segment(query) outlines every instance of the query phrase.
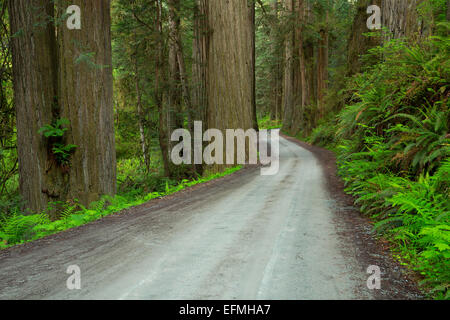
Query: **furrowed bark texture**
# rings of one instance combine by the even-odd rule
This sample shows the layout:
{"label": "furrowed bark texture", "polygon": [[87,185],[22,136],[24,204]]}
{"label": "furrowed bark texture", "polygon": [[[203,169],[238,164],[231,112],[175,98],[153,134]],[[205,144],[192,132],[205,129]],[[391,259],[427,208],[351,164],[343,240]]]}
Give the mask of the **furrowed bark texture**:
{"label": "furrowed bark texture", "polygon": [[381,9],[382,11],[382,22],[383,26],[387,27],[390,33],[386,34],[386,39],[389,40],[393,38],[410,37],[415,33],[421,34],[425,31],[419,25],[418,16],[416,10],[416,6],[421,1],[415,0],[383,0]]}
{"label": "furrowed bark texture", "polygon": [[[69,198],[77,198],[86,204],[97,199],[104,194],[113,195],[116,191],[116,163],[113,110],[113,90],[112,69],[110,4],[110,0],[71,0],[60,2],[63,10],[70,5],[78,5],[81,10],[81,30],[69,30],[63,22],[58,28],[59,56],[59,103],[61,107],[61,116],[70,120],[70,126],[68,142],[78,146],[72,158],[69,175],[70,187]],[[89,54],[86,60],[80,58]]]}
{"label": "furrowed bark texture", "polygon": [[193,52],[193,61],[192,72],[193,76],[192,91],[193,121],[206,121],[206,114],[208,102],[207,86],[208,80],[208,59],[209,37],[208,19],[207,12],[208,8],[206,0],[197,0],[194,10],[194,29]]}
{"label": "furrowed bark texture", "polygon": [[249,18],[251,10],[248,0],[234,0],[230,1],[208,1],[208,13],[210,34],[208,56],[208,127],[220,129],[237,128],[247,129],[253,127],[253,108],[254,102],[253,81],[253,25]]}
{"label": "furrowed bark texture", "polygon": [[[112,89],[112,71],[110,29],[110,0],[80,1],[59,1],[55,16],[54,0],[16,0],[10,2],[11,21],[13,38],[13,51],[14,85],[16,100],[19,157],[20,161],[20,188],[27,207],[34,211],[40,211],[46,208],[48,202],[75,199],[86,205],[104,194],[114,194],[116,190],[116,181]],[[67,118],[71,124],[63,139],[62,144],[75,144],[77,148],[70,158],[70,163],[64,165],[58,162],[52,149],[52,138],[48,139],[38,133],[39,128],[52,123],[59,118]],[[81,30],[69,30],[61,17],[66,8],[73,3],[81,8]],[[54,17],[59,23],[56,31],[53,22]]]}
{"label": "furrowed bark texture", "polygon": [[207,93],[208,97],[207,112],[207,127],[221,130],[225,133],[224,129],[242,129],[246,130],[255,127],[255,112],[254,107],[255,103],[254,86],[254,31],[253,20],[248,18],[253,15],[254,3],[250,0],[234,0],[230,1],[208,1],[209,45],[207,57]]}
{"label": "furrowed bark texture", "polygon": [[20,192],[29,209],[38,211],[45,207],[48,201],[53,200],[49,192],[44,192],[55,188],[58,184],[53,185],[51,181],[47,181],[48,170],[53,170],[51,157],[48,151],[48,143],[37,131],[46,124],[51,123],[54,110],[54,100],[56,96],[56,46],[54,29],[48,21],[53,15],[53,7],[50,0],[16,0],[9,2],[10,19],[12,38],[13,75],[17,125],[17,146],[19,162]]}

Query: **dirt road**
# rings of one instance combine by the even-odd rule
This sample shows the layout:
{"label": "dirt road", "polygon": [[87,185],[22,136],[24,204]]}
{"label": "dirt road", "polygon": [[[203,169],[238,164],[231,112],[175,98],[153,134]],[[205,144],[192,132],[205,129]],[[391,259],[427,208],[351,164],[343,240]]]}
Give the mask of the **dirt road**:
{"label": "dirt road", "polygon": [[[66,232],[22,246],[0,252],[0,299],[329,299],[420,298],[413,284],[403,274],[402,270],[371,238],[369,225],[362,218],[347,222],[342,213],[355,214],[353,208],[344,208],[328,190],[325,167],[311,152],[283,138],[280,143],[280,172],[274,176],[261,176],[259,168],[249,168],[230,176],[142,206]],[[67,267],[71,265],[78,265],[81,270],[81,290],[67,290]],[[368,265],[378,265],[382,271],[381,290],[367,289]]]}

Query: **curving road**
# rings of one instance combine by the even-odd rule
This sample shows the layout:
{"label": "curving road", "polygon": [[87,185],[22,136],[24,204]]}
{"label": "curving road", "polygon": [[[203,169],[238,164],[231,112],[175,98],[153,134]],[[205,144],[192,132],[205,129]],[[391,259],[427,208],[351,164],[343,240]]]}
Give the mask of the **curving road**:
{"label": "curving road", "polygon": [[[280,172],[274,176],[261,176],[259,168],[249,168],[221,180],[197,187],[169,198],[155,201],[121,214],[115,215],[79,228],[0,253],[0,299],[366,299],[377,298],[378,291],[367,289],[367,263],[360,261],[349,239],[343,238],[333,212],[336,205],[326,190],[323,169],[313,154],[282,137],[280,144]],[[68,265],[78,265],[81,270],[81,290],[68,290],[66,285]]]}

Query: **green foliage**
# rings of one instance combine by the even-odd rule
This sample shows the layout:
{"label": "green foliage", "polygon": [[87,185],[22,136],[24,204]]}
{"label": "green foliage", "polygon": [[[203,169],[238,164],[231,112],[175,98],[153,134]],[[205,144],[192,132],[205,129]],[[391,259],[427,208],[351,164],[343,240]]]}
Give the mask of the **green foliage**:
{"label": "green foliage", "polygon": [[56,120],[53,124],[49,124],[39,129],[39,133],[44,135],[44,137],[48,138],[50,142],[53,154],[60,165],[69,165],[69,159],[71,155],[78,146],[71,144],[65,144],[60,142],[68,128],[64,127],[70,124],[69,120],[62,118]]}
{"label": "green foliage", "polygon": [[450,226],[449,215],[450,209],[449,192],[450,180],[449,89],[450,70],[448,37],[434,37],[420,44],[408,44],[401,40],[394,40],[382,47],[374,48],[370,54],[383,57],[383,61],[370,67],[367,71],[352,78],[346,89],[353,97],[350,102],[338,115],[338,129],[333,143],[326,140],[327,128],[319,127],[314,132],[313,141],[324,140],[328,145],[337,143],[339,172],[346,184],[346,191],[353,195],[362,212],[375,220],[374,231],[394,243],[398,258],[423,276],[422,283],[435,298],[449,298],[450,268]]}
{"label": "green foliage", "polygon": [[51,124],[45,125],[44,127],[40,128],[38,132],[43,135],[47,138],[54,137],[63,137],[64,133],[68,130],[66,127],[62,127],[65,125],[69,125],[70,124],[69,120],[68,120],[64,118],[56,120],[53,124]]}
{"label": "green foliage", "polygon": [[[336,136],[336,129],[335,131],[336,124],[330,125],[330,121],[332,123],[336,121],[331,117],[327,117],[327,119],[322,120],[317,127],[313,129],[311,133],[307,139],[312,144],[324,147],[326,146],[331,149],[334,149],[334,143]],[[334,114],[331,115],[334,116]]]}
{"label": "green foliage", "polygon": [[52,149],[53,153],[55,156],[59,164],[66,165],[69,163],[69,159],[71,155],[77,147],[76,145],[70,144],[66,145],[59,143],[55,143]]}
{"label": "green foliage", "polygon": [[258,125],[259,129],[264,129],[268,130],[273,129],[277,129],[282,127],[282,120],[272,119],[268,115],[260,119],[258,119]]}

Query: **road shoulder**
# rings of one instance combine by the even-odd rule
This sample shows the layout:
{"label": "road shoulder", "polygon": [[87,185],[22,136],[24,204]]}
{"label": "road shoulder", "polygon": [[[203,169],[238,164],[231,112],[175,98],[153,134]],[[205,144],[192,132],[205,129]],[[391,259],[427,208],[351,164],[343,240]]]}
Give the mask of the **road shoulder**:
{"label": "road shoulder", "polygon": [[354,255],[362,266],[376,265],[381,268],[382,276],[382,286],[381,290],[376,290],[374,295],[376,299],[423,299],[424,297],[419,289],[413,274],[406,268],[395,261],[389,249],[389,244],[381,239],[376,239],[372,231],[372,223],[370,219],[362,215],[354,204],[354,198],[350,195],[346,194],[344,183],[337,173],[336,157],[332,151],[316,146],[311,145],[292,137],[280,134],[285,139],[309,151],[316,157],[323,169],[326,182],[326,188],[330,196],[334,202],[334,219],[339,235],[342,239],[342,247],[344,255]]}

